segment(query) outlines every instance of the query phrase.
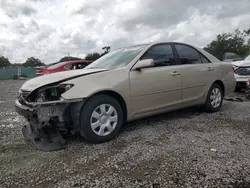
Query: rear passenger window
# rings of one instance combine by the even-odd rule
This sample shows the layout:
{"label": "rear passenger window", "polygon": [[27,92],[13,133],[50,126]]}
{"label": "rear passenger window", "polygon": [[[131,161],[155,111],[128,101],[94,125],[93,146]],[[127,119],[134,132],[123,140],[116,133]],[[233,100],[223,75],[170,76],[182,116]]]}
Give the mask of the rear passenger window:
{"label": "rear passenger window", "polygon": [[195,50],[194,48],[184,45],[179,44],[175,44],[175,47],[177,51],[180,61],[181,64],[197,64],[202,63],[201,57],[200,53]]}
{"label": "rear passenger window", "polygon": [[155,64],[155,66],[166,66],[175,65],[174,55],[172,49],[171,45],[167,45],[168,44],[164,45],[158,45],[153,47],[149,49],[141,59],[153,59]]}

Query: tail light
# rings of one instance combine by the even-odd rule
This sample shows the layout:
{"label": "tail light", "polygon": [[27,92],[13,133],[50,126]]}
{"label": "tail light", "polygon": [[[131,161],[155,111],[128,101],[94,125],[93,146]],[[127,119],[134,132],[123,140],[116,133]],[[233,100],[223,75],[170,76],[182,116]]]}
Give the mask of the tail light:
{"label": "tail light", "polygon": [[235,72],[235,71],[238,67],[234,65],[232,67],[233,72]]}

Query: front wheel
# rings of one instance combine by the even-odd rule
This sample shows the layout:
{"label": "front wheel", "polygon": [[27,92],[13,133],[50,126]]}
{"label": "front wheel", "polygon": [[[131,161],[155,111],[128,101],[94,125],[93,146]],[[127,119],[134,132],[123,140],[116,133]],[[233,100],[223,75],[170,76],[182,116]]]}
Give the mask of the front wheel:
{"label": "front wheel", "polygon": [[208,112],[216,112],[220,110],[223,102],[223,92],[219,84],[214,83],[209,90],[207,97],[206,102],[204,106],[205,106],[205,110]]}
{"label": "front wheel", "polygon": [[79,130],[82,137],[84,137],[87,142],[95,143],[99,143],[111,140],[118,135],[119,131],[123,124],[124,120],[123,112],[121,106],[117,100],[110,96],[106,95],[97,95],[90,98],[86,103],[81,110],[80,117],[80,125]]}

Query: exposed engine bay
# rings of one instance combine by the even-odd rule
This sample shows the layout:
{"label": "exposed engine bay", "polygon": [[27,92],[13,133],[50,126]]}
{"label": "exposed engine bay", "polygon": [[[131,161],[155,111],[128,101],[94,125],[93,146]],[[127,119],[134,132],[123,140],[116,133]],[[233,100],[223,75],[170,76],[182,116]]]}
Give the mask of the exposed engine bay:
{"label": "exposed engine bay", "polygon": [[39,89],[37,92],[33,93],[34,94],[30,96],[30,100],[32,100],[39,103],[39,102],[43,102],[54,101],[60,100],[62,94],[68,90],[72,87],[73,87],[73,85],[67,84],[63,85],[51,86],[48,86],[44,88]]}

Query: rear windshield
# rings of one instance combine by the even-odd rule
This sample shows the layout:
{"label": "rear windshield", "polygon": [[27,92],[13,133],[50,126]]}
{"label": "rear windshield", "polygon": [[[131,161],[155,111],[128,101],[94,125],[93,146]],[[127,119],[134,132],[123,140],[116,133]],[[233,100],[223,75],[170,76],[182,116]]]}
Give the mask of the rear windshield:
{"label": "rear windshield", "polygon": [[67,62],[58,62],[48,67],[47,69],[54,69],[59,67],[63,65],[69,63]]}

